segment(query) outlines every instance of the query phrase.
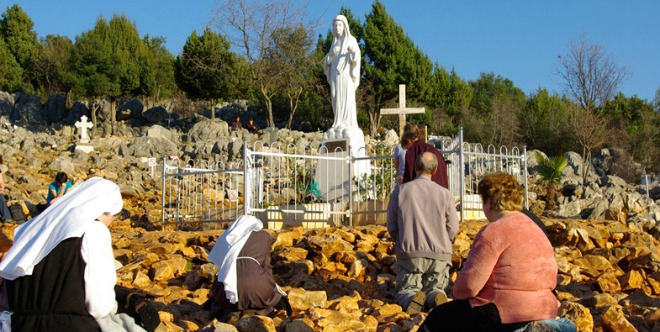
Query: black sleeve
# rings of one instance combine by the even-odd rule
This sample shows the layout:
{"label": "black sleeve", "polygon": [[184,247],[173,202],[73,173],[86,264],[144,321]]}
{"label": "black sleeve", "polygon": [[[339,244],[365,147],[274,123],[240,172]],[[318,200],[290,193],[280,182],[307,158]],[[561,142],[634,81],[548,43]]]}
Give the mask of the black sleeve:
{"label": "black sleeve", "polygon": [[533,222],[538,225],[547,237],[548,231],[547,233],[547,228],[544,224],[540,219],[540,218],[526,208],[523,208],[522,211],[526,216],[530,218]]}

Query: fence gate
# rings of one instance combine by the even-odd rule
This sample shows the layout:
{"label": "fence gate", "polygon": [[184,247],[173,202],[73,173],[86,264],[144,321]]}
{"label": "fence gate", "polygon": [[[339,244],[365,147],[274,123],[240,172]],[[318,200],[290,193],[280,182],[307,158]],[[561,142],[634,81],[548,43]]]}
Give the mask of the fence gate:
{"label": "fence gate", "polygon": [[[381,145],[359,154],[365,157],[351,157],[351,151],[328,151],[323,147],[314,150],[308,145],[300,146],[293,144],[283,145],[277,142],[270,145],[257,140],[250,148],[244,138],[242,160],[227,164],[198,161],[183,161],[166,157],[162,158],[162,205],[161,216],[152,215],[151,218],[162,220],[162,226],[175,225],[177,229],[223,228],[243,214],[255,215],[270,228],[298,226],[309,228],[348,225],[354,226],[386,222],[386,211],[390,194],[394,188],[396,171],[393,164],[393,146]],[[525,204],[527,208],[527,166],[525,157],[526,149],[499,147],[489,146],[485,149],[479,144],[464,143],[462,127],[454,139],[446,138],[438,142],[431,138],[430,142],[440,146],[447,163],[449,188],[458,203],[461,220],[468,218],[482,218],[480,199],[477,190],[477,184],[484,174],[496,171],[504,171],[515,176],[525,188]],[[326,177],[316,174],[320,165],[334,170]],[[321,192],[320,188],[336,188],[341,192]],[[368,169],[355,172],[357,166]]]}
{"label": "fence gate", "polygon": [[523,147],[522,152],[516,147],[509,149],[503,146],[498,149],[493,145],[489,145],[485,151],[481,144],[471,144],[463,141],[463,128],[461,127],[457,136],[450,140],[444,140],[440,142],[442,151],[448,165],[449,188],[456,200],[461,219],[483,219],[481,200],[477,188],[477,184],[485,174],[500,171],[513,175],[524,188],[525,205],[528,209],[528,189],[527,172],[526,147]]}

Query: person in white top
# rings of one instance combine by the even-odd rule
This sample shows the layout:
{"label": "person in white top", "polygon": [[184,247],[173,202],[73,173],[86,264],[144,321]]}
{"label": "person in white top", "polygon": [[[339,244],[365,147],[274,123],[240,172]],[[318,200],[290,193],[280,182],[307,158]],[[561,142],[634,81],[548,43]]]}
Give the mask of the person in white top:
{"label": "person in white top", "polygon": [[396,176],[396,180],[397,184],[401,184],[403,179],[403,174],[405,169],[406,151],[414,142],[416,138],[416,135],[418,130],[417,125],[409,123],[404,126],[404,132],[400,140],[400,144],[395,147],[394,154],[394,166],[397,172]]}
{"label": "person in white top", "polygon": [[18,331],[43,331],[47,330],[78,331],[100,330],[109,317],[116,315],[117,305],[115,297],[116,272],[110,232],[108,227],[122,209],[123,203],[119,186],[108,180],[95,177],[84,182],[38,216],[15,229],[14,244],[0,263],[0,276],[6,280],[8,304],[12,312],[11,321],[12,329]]}

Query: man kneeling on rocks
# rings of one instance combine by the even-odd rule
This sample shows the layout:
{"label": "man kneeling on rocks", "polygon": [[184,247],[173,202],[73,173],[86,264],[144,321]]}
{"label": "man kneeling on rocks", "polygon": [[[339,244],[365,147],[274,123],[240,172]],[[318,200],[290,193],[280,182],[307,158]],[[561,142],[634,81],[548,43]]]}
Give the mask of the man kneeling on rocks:
{"label": "man kneeling on rocks", "polygon": [[415,163],[416,173],[420,174],[416,179],[396,187],[390,198],[387,215],[387,230],[395,242],[395,252],[397,259],[395,268],[397,272],[395,301],[411,315],[446,302],[445,289],[449,282],[449,270],[451,266],[452,242],[459,230],[458,219],[453,197],[447,189],[432,181],[432,176],[437,172],[438,160],[434,153],[424,152],[418,156]]}
{"label": "man kneeling on rocks", "polygon": [[273,312],[273,308],[286,309],[289,316],[291,315],[291,310],[286,294],[277,284],[273,276],[270,263],[272,239],[269,233],[263,230],[262,221],[252,216],[245,215],[236,220],[217,240],[209,255],[209,260],[219,267],[218,275],[212,287],[212,295],[210,312],[211,318],[216,318],[221,321],[232,323],[239,318],[240,312],[244,310],[252,310],[258,315],[267,315]]}

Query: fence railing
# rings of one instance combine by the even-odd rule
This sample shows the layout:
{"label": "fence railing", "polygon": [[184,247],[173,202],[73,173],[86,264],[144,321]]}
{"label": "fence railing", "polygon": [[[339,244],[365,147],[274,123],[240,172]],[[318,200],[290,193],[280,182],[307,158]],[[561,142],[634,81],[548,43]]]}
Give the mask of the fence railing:
{"label": "fence railing", "polygon": [[[270,227],[302,226],[310,228],[328,225],[355,225],[384,223],[389,196],[396,184],[393,160],[393,146],[378,146],[355,157],[351,155],[350,146],[348,151],[329,151],[323,146],[317,149],[293,144],[283,145],[277,142],[270,144],[258,141],[249,146],[244,139],[242,160],[228,164],[197,161],[185,161],[163,157],[162,162],[162,227],[173,224],[178,229],[222,228],[243,214],[255,215]],[[516,176],[527,190],[525,150],[489,147],[463,142],[462,129],[454,139],[443,139],[439,145],[448,165],[449,188],[460,207],[461,219],[469,215],[468,211],[481,211],[476,185],[484,174],[495,171],[504,171]]]}

